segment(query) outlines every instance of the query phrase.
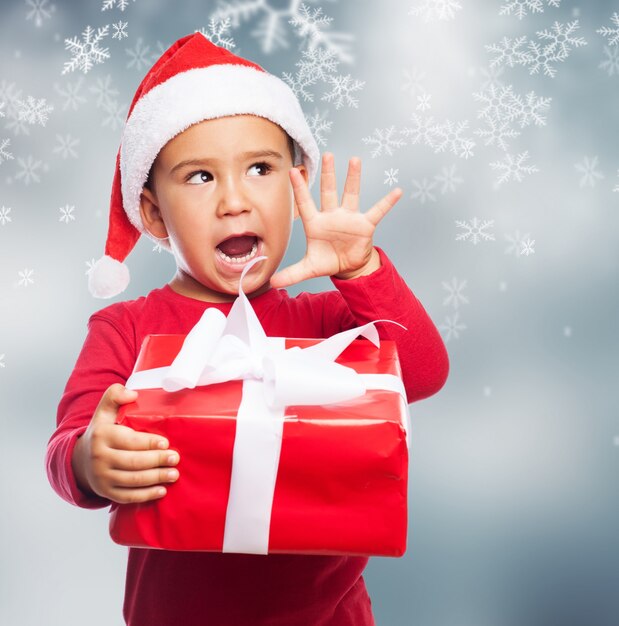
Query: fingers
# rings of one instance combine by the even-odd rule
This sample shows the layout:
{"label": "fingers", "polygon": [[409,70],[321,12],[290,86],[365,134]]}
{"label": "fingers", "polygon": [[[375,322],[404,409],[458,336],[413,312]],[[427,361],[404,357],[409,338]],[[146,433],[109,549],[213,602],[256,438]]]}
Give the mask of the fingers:
{"label": "fingers", "polygon": [[313,278],[315,275],[308,271],[307,267],[303,260],[302,260],[279,271],[271,276],[270,283],[273,288],[284,288],[288,286],[302,282],[307,279]]}
{"label": "fingers", "polygon": [[179,470],[170,468],[156,468],[138,472],[134,472],[118,470],[112,470],[109,474],[109,480],[113,489],[120,488],[127,488],[131,489],[156,486],[160,484],[173,483],[179,478]]}
{"label": "fingers", "polygon": [[293,191],[300,215],[304,223],[310,220],[317,211],[309,190],[307,183],[297,168],[292,167],[290,170],[289,174],[292,185]]}
{"label": "fingers", "polygon": [[400,188],[396,188],[391,191],[365,213],[366,218],[375,226],[376,226],[401,197],[403,192]]}
{"label": "fingers", "polygon": [[162,498],[167,493],[167,489],[161,485],[151,487],[134,489],[120,487],[112,489],[108,498],[121,504],[134,504],[141,503]]}
{"label": "fingers", "polygon": [[115,383],[108,388],[104,393],[96,409],[94,414],[99,421],[104,421],[114,423],[117,416],[118,408],[123,405],[136,400],[138,395],[137,391],[128,389],[119,383]]}
{"label": "fingers", "polygon": [[320,205],[322,210],[330,211],[338,207],[337,186],[334,164],[334,157],[332,153],[325,152],[322,157],[321,178],[321,185],[320,189],[321,195],[321,200]]}
{"label": "fingers", "polygon": [[349,161],[349,165],[342,198],[341,206],[349,210],[354,211],[358,210],[360,189],[361,169],[361,160],[357,157],[352,157]]}
{"label": "fingers", "polygon": [[125,450],[113,450],[110,454],[110,466],[112,469],[128,471],[137,471],[150,469],[160,467],[169,467],[177,465],[180,459],[179,454],[175,451],[148,451],[136,452]]}
{"label": "fingers", "polygon": [[118,450],[140,451],[155,450],[166,450],[170,444],[165,437],[155,434],[136,431],[128,427],[121,425],[114,425],[114,428],[108,429],[107,436],[107,443],[109,447]]}

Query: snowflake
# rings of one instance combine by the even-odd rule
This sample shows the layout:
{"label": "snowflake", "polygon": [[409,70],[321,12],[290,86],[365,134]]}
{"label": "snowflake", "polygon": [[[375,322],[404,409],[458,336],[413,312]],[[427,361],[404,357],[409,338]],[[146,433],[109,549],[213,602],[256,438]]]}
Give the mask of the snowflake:
{"label": "snowflake", "polygon": [[28,96],[26,102],[19,100],[17,105],[22,109],[19,113],[19,119],[31,124],[37,123],[44,127],[48,120],[49,114],[55,108],[51,105],[48,105],[45,98],[37,100],[31,96]]}
{"label": "snowflake", "polygon": [[112,37],[114,39],[122,40],[124,38],[128,38],[128,34],[126,30],[128,26],[128,22],[123,22],[119,20],[119,23],[111,23],[114,30]]}
{"label": "snowflake", "polygon": [[605,70],[609,76],[613,76],[615,74],[619,75],[619,46],[615,46],[611,48],[604,46],[604,54],[606,55],[606,59],[599,64],[599,68]]}
{"label": "snowflake", "polygon": [[458,309],[460,303],[467,304],[469,303],[468,298],[462,294],[462,290],[466,288],[467,281],[465,280],[459,282],[457,278],[453,276],[451,283],[445,282],[441,283],[444,289],[447,291],[448,295],[443,301],[444,306],[452,305],[454,309]]}
{"label": "snowflake", "polygon": [[483,138],[486,146],[495,144],[504,151],[508,151],[508,146],[504,138],[513,138],[518,136],[521,134],[511,127],[509,120],[501,120],[493,118],[485,118],[487,128],[474,130],[475,134]]}
{"label": "snowflake", "polygon": [[41,27],[44,19],[51,19],[51,13],[55,10],[55,6],[47,7],[48,0],[26,0],[26,4],[31,8],[26,17],[27,21],[33,19],[36,27]]}
{"label": "snowflake", "polygon": [[5,362],[4,361],[6,355],[4,354],[0,354],[0,367],[5,368],[6,366]]}
{"label": "snowflake", "polygon": [[386,177],[383,184],[387,184],[391,187],[394,184],[398,182],[397,176],[400,170],[392,168],[384,171]]}
{"label": "snowflake", "polygon": [[85,263],[87,267],[87,269],[85,273],[86,275],[90,275],[94,266],[96,263],[96,259],[92,258],[90,261],[86,261]]}
{"label": "snowflake", "polygon": [[17,285],[22,285],[26,287],[30,284],[34,284],[34,279],[32,278],[33,270],[25,268],[23,271],[19,271],[18,274],[20,278]]}
{"label": "snowflake", "polygon": [[504,86],[499,77],[504,73],[504,68],[500,66],[496,67],[484,67],[480,68],[480,73],[483,79],[482,90],[485,90],[491,87],[499,88],[503,88]]}
{"label": "snowflake", "polygon": [[104,0],[102,6],[102,12],[109,9],[113,9],[116,5],[123,13],[125,9],[129,4],[129,0]]}
{"label": "snowflake", "polygon": [[422,118],[414,112],[410,120],[415,124],[412,126],[407,126],[400,130],[400,133],[406,137],[409,137],[413,146],[421,142],[434,148],[433,138],[437,124],[432,116]]}
{"label": "snowflake", "polygon": [[295,95],[303,100],[313,102],[313,94],[307,89],[315,84],[320,80],[326,82],[331,74],[336,71],[339,63],[332,52],[320,49],[310,51],[302,51],[302,58],[295,65],[299,68],[295,75],[285,72],[282,74],[285,82],[288,83]]}
{"label": "snowflake", "polygon": [[211,18],[209,21],[208,30],[202,28],[194,32],[199,32],[207,39],[216,45],[230,50],[236,47],[236,45],[232,37],[225,37],[223,36],[230,27],[230,20],[229,18],[219,21],[217,21]]}
{"label": "snowflake", "polygon": [[7,160],[11,160],[14,158],[12,154],[6,150],[10,144],[10,138],[0,140],[0,164]]}
{"label": "snowflake", "polygon": [[126,53],[131,59],[126,66],[128,69],[133,67],[137,70],[140,71],[151,64],[151,57],[149,56],[150,46],[143,46],[143,39],[139,37],[134,48],[126,49]]}
{"label": "snowflake", "polygon": [[456,165],[452,165],[449,167],[443,167],[442,173],[434,176],[435,181],[442,184],[441,191],[443,195],[450,191],[451,192],[455,192],[456,186],[463,183],[463,179],[456,174]]}
{"label": "snowflake", "polygon": [[528,256],[535,253],[534,247],[535,241],[528,238],[522,242],[521,248],[519,252],[521,256]]}
{"label": "snowflake", "polygon": [[358,107],[358,100],[352,95],[352,92],[358,91],[364,87],[365,81],[354,79],[349,74],[345,76],[340,75],[336,76],[328,76],[328,82],[332,85],[332,90],[323,95],[322,100],[335,103],[335,108],[338,109],[345,105],[356,108]]}
{"label": "snowflake", "polygon": [[421,3],[411,8],[408,15],[419,16],[424,16],[425,22],[429,22],[437,20],[453,20],[456,16],[456,11],[462,8],[458,0],[421,0]]}
{"label": "snowflake", "polygon": [[529,57],[526,51],[520,50],[527,40],[526,35],[512,40],[511,38],[505,37],[495,44],[485,45],[486,51],[496,53],[495,58],[491,60],[490,67],[495,68],[504,65],[511,67],[518,65],[525,65],[528,61]]}
{"label": "snowflake", "polygon": [[11,209],[12,208],[4,206],[0,207],[0,225],[4,226],[13,219],[9,216],[10,211],[11,213]]}
{"label": "snowflake", "polygon": [[[500,9],[499,15],[516,15],[520,20],[527,15],[527,10],[529,10],[533,13],[543,13],[544,9],[543,0],[509,0],[506,4],[502,5]],[[546,0],[549,7],[559,8],[561,0]]]}
{"label": "snowflake", "polygon": [[23,179],[24,184],[28,185],[32,182],[40,183],[40,178],[37,171],[42,165],[42,161],[35,161],[32,156],[28,156],[26,160],[19,158],[17,159],[21,169],[15,176],[16,179]]}
{"label": "snowflake", "polygon": [[54,82],[54,88],[57,93],[64,98],[62,109],[64,110],[70,108],[75,111],[78,110],[79,105],[87,102],[87,99],[79,93],[83,82],[83,77],[79,76],[77,83],[68,83],[64,88]]}
{"label": "snowflake", "polygon": [[[350,52],[349,43],[352,39],[351,35],[332,31],[324,31],[317,27],[312,27],[313,16],[309,12],[301,0],[278,0],[277,5],[287,4],[281,8],[272,7],[267,0],[235,0],[224,2],[220,0],[218,7],[211,17],[216,20],[231,19],[233,29],[237,28],[242,20],[256,23],[256,27],[249,34],[258,39],[263,53],[270,54],[278,49],[289,47],[285,24],[294,21],[303,26],[302,32],[312,30],[313,40],[310,36],[310,45],[316,46],[320,44],[323,49],[331,51],[341,62],[351,63],[355,60]],[[311,4],[315,4],[319,0],[306,0]],[[300,34],[297,30],[293,30],[296,35]]]}
{"label": "snowflake", "polygon": [[331,127],[333,122],[328,120],[328,111],[319,112],[316,108],[311,115],[306,116],[307,122],[310,130],[318,145],[326,146],[326,140],[323,135],[325,133],[331,132]]}
{"label": "snowflake", "polygon": [[616,28],[607,27],[603,27],[597,30],[596,32],[608,38],[608,46],[616,46],[619,42],[619,13],[615,12],[611,18],[611,21],[615,24]]}
{"label": "snowflake", "polygon": [[154,252],[160,253],[164,251],[165,249],[162,244],[161,241],[157,241],[153,247],[151,251]]}
{"label": "snowflake", "polygon": [[453,316],[447,316],[444,323],[438,327],[440,331],[445,331],[445,343],[449,342],[451,338],[459,339],[459,332],[466,329],[466,325],[460,323],[459,317],[459,313],[460,312],[456,311]]}
{"label": "snowflake", "polygon": [[72,59],[64,64],[64,68],[62,74],[79,69],[85,74],[92,68],[94,64],[101,63],[110,56],[107,48],[101,48],[99,45],[102,39],[108,35],[109,24],[101,28],[98,28],[96,34],[90,26],[86,27],[82,34],[82,42],[78,41],[77,37],[70,39],[65,39],[65,49],[70,51],[73,55]]}
{"label": "snowflake", "polygon": [[5,112],[4,114],[3,110],[6,104],[5,102],[0,102],[0,117],[5,117]]}
{"label": "snowflake", "polygon": [[322,39],[322,34],[321,29],[328,27],[334,18],[322,14],[322,8],[319,7],[312,12],[308,6],[301,4],[300,11],[287,22],[296,28],[297,35],[302,38],[303,42],[307,49],[313,50]]}
{"label": "snowflake", "polygon": [[513,255],[517,257],[521,256],[524,244],[525,241],[529,240],[531,234],[527,233],[521,236],[519,229],[512,235],[505,235],[505,239],[510,244],[505,248],[504,253],[507,255]]}
{"label": "snowflake", "polygon": [[401,90],[407,92],[414,97],[418,91],[425,92],[423,82],[425,78],[426,74],[415,67],[410,70],[406,69],[402,70],[403,77],[403,81],[401,85]]}
{"label": "snowflake", "polygon": [[97,99],[96,104],[98,108],[105,108],[112,105],[115,101],[114,96],[118,96],[119,92],[111,86],[112,77],[108,74],[104,79],[98,78],[97,79],[96,85],[90,87],[91,92],[96,95]]}
{"label": "snowflake", "polygon": [[604,175],[596,170],[598,162],[598,157],[594,155],[591,159],[585,155],[582,162],[575,164],[574,168],[582,174],[579,184],[580,188],[584,188],[586,186],[594,187],[596,184],[596,179],[600,180],[604,178]]}
{"label": "snowflake", "polygon": [[417,97],[418,103],[416,108],[421,111],[425,111],[431,108],[430,99],[431,101],[431,95],[427,93],[423,93]]}
{"label": "snowflake", "polygon": [[125,122],[127,110],[127,105],[116,102],[112,102],[107,106],[103,107],[107,114],[107,117],[103,118],[102,122],[102,126],[110,126],[112,130],[116,130],[122,127]]}
{"label": "snowflake", "polygon": [[491,168],[502,172],[496,180],[495,185],[497,187],[506,182],[513,180],[520,182],[523,180],[525,174],[531,174],[539,171],[537,167],[533,165],[523,165],[529,158],[528,150],[516,156],[507,153],[502,160],[495,162],[489,164]]}
{"label": "snowflake", "polygon": [[494,234],[485,232],[485,229],[493,227],[494,220],[485,220],[480,223],[477,217],[473,217],[470,224],[465,221],[455,221],[457,227],[461,228],[465,231],[456,235],[456,241],[465,241],[470,240],[475,246],[480,240],[491,241],[495,240]]}
{"label": "snowflake", "polygon": [[404,140],[392,138],[395,131],[395,126],[384,129],[375,129],[373,136],[362,138],[362,140],[365,144],[375,146],[371,154],[372,158],[383,155],[383,151],[390,156],[393,155],[393,149],[402,147],[404,144]]}
{"label": "snowflake", "polygon": [[53,150],[54,153],[58,153],[65,159],[69,157],[77,158],[78,156],[77,152],[73,149],[80,143],[80,140],[74,138],[69,134],[62,136],[57,134],[56,137],[58,144]]}
{"label": "snowflake", "polygon": [[412,183],[415,188],[411,194],[410,198],[419,199],[420,204],[424,204],[428,200],[436,203],[436,196],[432,193],[437,184],[435,180],[430,182],[424,177],[422,181],[412,180]]}
{"label": "snowflake", "polygon": [[75,217],[73,214],[75,207],[67,204],[62,208],[61,206],[59,210],[61,214],[59,221],[63,221],[68,224],[70,220],[71,221],[75,221]]}
{"label": "snowflake", "polygon": [[488,120],[499,120],[505,118],[510,121],[518,122],[522,129],[532,123],[539,126],[547,124],[543,113],[549,108],[552,98],[537,97],[533,90],[523,97],[513,92],[512,85],[500,88],[491,86],[481,92],[473,94],[474,99],[483,103],[483,107],[478,110],[478,117]]}
{"label": "snowflake", "polygon": [[475,142],[469,138],[463,136],[464,131],[468,128],[468,121],[459,122],[455,123],[450,120],[446,120],[443,124],[436,125],[432,130],[431,143],[437,153],[447,149],[454,154],[462,158],[468,158],[473,155],[472,150],[475,146]]}
{"label": "snowflake", "polygon": [[[613,192],[619,192],[619,181],[615,187],[614,186]],[[618,170],[617,174],[619,179],[619,170]]]}

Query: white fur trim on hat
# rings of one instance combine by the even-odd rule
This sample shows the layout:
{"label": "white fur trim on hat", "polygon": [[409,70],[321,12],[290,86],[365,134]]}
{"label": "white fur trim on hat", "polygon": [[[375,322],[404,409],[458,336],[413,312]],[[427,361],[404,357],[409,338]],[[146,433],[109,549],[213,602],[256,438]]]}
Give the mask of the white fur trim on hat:
{"label": "white fur trim on hat", "polygon": [[309,185],[313,182],[318,167],[319,150],[296,96],[287,84],[274,75],[244,65],[220,64],[179,73],[152,89],[137,101],[124,129],[120,154],[120,162],[123,204],[129,220],[141,233],[146,234],[139,212],[140,194],[156,156],[168,141],[190,126],[204,120],[238,114],[255,114],[276,123],[287,132],[303,151],[303,163],[308,168]]}
{"label": "white fur trim on hat", "polygon": [[123,263],[107,255],[103,255],[94,265],[88,274],[88,287],[90,292],[94,297],[107,299],[115,296],[125,290],[130,281],[130,275],[128,267]]}

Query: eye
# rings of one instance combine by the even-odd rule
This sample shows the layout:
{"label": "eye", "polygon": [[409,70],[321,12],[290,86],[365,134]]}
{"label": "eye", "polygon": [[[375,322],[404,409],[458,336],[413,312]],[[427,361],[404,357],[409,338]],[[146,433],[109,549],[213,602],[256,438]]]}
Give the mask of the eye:
{"label": "eye", "polygon": [[272,169],[270,165],[269,164],[264,162],[259,162],[261,163],[256,163],[251,166],[250,170],[254,168],[260,168],[264,171],[263,175],[264,175],[268,174],[271,170]]}
{"label": "eye", "polygon": [[[204,182],[208,182],[208,180],[205,180],[204,176],[210,177],[212,180],[212,177],[210,173],[204,170],[199,170],[201,171],[194,172],[188,175],[186,181],[193,185],[201,184],[199,183]],[[200,179],[196,178],[196,182],[191,182],[192,179],[200,174]]]}

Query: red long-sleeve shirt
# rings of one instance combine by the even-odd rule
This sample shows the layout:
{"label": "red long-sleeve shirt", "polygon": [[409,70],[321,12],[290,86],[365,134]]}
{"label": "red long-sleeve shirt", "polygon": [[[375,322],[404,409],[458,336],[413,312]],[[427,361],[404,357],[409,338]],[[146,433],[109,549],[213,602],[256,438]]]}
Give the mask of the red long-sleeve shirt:
{"label": "red long-sleeve shirt", "polygon": [[[369,559],[363,557],[288,555],[254,555],[202,552],[183,552],[130,548],[123,615],[130,626],[186,626],[212,624],[219,626],[369,626],[374,624],[370,601],[362,575]],[[407,332],[394,324],[376,324],[381,338],[396,340],[408,403],[436,394],[446,380],[449,366],[446,349],[434,324],[384,252],[377,246],[382,266],[372,274],[349,280],[330,279],[338,290],[290,297],[285,290],[272,289],[250,300],[267,336],[323,338],[376,319],[392,319],[407,327]],[[93,314],[88,321],[88,334],[58,406],[57,427],[49,442],[46,459],[49,481],[58,494],[72,504],[86,508],[103,508],[111,503],[103,497],[86,495],[78,488],[70,462],[76,440],[86,429],[104,391],[113,383],[125,383],[132,371],[143,339],[150,333],[188,333],[208,306],[214,306],[227,315],[233,303],[210,303],[184,296],[165,286],[135,300],[115,303]]]}

